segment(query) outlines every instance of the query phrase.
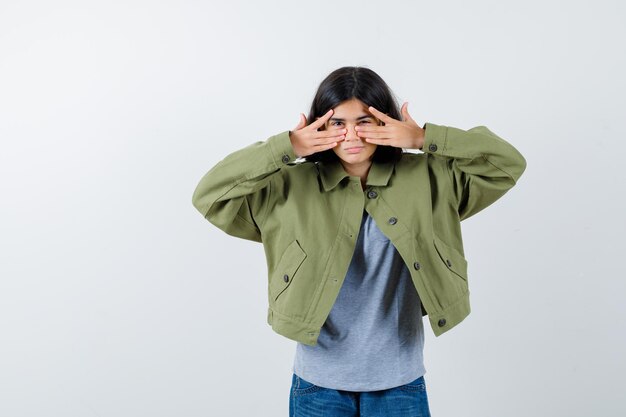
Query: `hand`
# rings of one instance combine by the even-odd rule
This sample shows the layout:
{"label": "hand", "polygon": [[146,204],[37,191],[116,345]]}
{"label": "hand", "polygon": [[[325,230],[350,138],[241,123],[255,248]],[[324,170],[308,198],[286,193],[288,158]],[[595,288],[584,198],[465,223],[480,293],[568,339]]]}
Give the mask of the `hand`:
{"label": "hand", "polygon": [[383,113],[371,106],[369,107],[369,111],[380,120],[384,122],[385,126],[356,126],[357,135],[369,143],[380,145],[411,149],[420,149],[423,147],[425,130],[419,127],[417,123],[412,119],[408,112],[408,102],[405,102],[402,106],[401,112],[403,117],[403,121],[397,120]]}
{"label": "hand", "polygon": [[297,157],[303,157],[335,147],[337,143],[345,139],[346,129],[337,129],[317,131],[318,128],[324,126],[325,122],[333,115],[333,109],[331,109],[323,116],[318,118],[308,126],[306,116],[301,113],[300,121],[293,130],[288,133],[291,141],[292,146]]}

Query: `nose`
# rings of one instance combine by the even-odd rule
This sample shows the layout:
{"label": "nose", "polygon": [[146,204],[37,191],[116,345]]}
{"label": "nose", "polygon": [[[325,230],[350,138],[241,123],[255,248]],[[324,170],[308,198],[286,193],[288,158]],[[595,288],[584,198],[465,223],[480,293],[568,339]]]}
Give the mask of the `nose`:
{"label": "nose", "polygon": [[360,139],[355,130],[356,125],[352,126],[347,124],[346,126],[347,132],[345,137],[345,141],[349,141],[360,140]]}

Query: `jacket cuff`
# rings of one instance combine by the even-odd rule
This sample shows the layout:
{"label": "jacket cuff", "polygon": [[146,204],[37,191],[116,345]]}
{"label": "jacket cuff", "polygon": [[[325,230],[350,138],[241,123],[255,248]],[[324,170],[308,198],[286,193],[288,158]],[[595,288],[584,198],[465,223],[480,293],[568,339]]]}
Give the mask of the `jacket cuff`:
{"label": "jacket cuff", "polygon": [[289,129],[271,137],[267,141],[271,151],[273,160],[277,167],[280,167],[293,161],[297,158],[290,140],[289,133]]}
{"label": "jacket cuff", "polygon": [[447,138],[447,128],[448,127],[427,122],[424,126],[425,126],[425,131],[424,142],[421,150],[426,153],[441,154],[445,151],[446,144]]}

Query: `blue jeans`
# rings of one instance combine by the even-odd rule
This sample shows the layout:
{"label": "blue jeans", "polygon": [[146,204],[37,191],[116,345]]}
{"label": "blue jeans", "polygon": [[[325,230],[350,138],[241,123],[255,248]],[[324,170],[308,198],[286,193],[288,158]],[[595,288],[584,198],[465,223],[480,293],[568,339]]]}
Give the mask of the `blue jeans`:
{"label": "blue jeans", "polygon": [[289,417],[426,417],[430,417],[425,381],[423,376],[407,384],[385,390],[362,392],[336,390],[315,385],[301,378],[294,373],[292,377],[292,384],[290,392]]}

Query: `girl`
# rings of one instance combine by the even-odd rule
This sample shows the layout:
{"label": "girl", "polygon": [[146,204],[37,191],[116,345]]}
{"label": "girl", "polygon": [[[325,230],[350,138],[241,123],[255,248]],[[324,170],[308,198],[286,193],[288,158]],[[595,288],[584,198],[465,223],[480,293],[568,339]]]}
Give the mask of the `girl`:
{"label": "girl", "polygon": [[[193,203],[206,219],[230,235],[263,243],[268,267],[268,322],[274,331],[297,342],[293,365],[289,409],[290,416],[429,416],[423,356],[424,330],[422,319],[426,314],[436,337],[460,323],[470,312],[467,268],[459,222],[484,209],[513,187],[526,168],[525,158],[511,145],[482,125],[466,130],[426,122],[422,128],[409,115],[406,102],[399,111],[390,87],[372,70],[362,67],[342,67],[327,75],[318,88],[307,119],[303,114],[293,131],[285,131],[232,153],[207,172],[194,191]],[[403,151],[418,148],[421,153]]]}

